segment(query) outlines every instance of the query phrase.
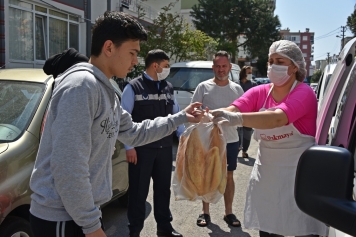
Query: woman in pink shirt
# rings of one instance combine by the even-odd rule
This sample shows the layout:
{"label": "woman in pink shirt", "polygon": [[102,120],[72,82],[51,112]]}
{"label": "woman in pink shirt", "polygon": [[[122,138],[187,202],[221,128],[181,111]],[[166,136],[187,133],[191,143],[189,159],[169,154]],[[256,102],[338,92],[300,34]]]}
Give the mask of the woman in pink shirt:
{"label": "woman in pink shirt", "polygon": [[244,224],[246,228],[260,230],[260,237],[269,236],[327,236],[328,230],[326,225],[302,212],[297,206],[294,197],[294,186],[297,164],[302,153],[311,146],[315,145],[315,140],[317,109],[317,102],[315,94],[311,88],[302,82],[306,74],[304,58],[300,49],[295,43],[285,40],[280,40],[272,44],[269,51],[269,57],[268,76],[272,83],[255,87],[246,92],[243,96],[233,102],[230,107],[212,111],[215,121],[219,123],[228,123],[233,126],[242,126],[255,128],[254,138],[259,141],[259,148],[258,155],[252,171],[246,197],[244,217]]}

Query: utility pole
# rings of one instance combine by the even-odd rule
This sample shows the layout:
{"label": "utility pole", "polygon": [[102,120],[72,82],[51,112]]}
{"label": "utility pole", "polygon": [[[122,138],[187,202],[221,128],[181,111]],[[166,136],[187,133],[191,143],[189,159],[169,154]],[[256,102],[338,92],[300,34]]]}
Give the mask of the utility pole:
{"label": "utility pole", "polygon": [[344,41],[346,29],[346,26],[341,26],[341,31],[342,35],[341,39],[342,37],[342,50],[344,47]]}
{"label": "utility pole", "polygon": [[330,60],[329,55],[330,53],[328,51],[327,56],[327,61],[329,65],[329,58]]}

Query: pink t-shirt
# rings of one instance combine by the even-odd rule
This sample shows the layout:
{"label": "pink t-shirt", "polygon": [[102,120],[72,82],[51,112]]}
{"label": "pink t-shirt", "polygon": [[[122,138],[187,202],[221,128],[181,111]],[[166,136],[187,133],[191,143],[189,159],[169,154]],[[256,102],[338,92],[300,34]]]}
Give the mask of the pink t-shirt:
{"label": "pink t-shirt", "polygon": [[313,136],[315,136],[316,130],[317,106],[317,100],[315,94],[311,88],[311,87],[304,83],[300,83],[290,92],[289,96],[286,96],[281,102],[277,103],[270,94],[266,101],[266,97],[270,89],[270,84],[267,84],[254,87],[249,90],[231,104],[237,107],[242,112],[258,112],[263,106],[264,102],[266,102],[265,109],[272,108],[272,107],[281,109],[285,112],[288,118],[288,124],[293,123],[297,130],[303,134]]}

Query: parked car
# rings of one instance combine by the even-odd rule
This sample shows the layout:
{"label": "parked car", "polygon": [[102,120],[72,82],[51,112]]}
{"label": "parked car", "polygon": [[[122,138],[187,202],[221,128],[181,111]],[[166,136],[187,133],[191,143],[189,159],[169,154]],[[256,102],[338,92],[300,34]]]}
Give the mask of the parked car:
{"label": "parked car", "polygon": [[[2,69],[0,72],[0,237],[6,237],[25,236],[29,237],[33,236],[29,223],[29,218],[30,196],[32,192],[29,186],[29,181],[33,168],[39,146],[41,135],[41,128],[45,121],[45,116],[52,93],[54,82],[53,77],[45,74],[42,69]],[[117,141],[116,146],[116,150],[112,157],[113,172],[112,177],[113,200],[122,197],[121,201],[127,201],[128,177],[128,162],[127,164],[123,144]],[[120,95],[117,84],[114,90]],[[113,80],[111,84],[116,84]]]}
{"label": "parked car", "polygon": [[310,83],[308,79],[306,77],[303,81],[303,83],[304,83],[310,86]]}
{"label": "parked car", "polygon": [[267,84],[270,83],[270,79],[267,77],[265,78],[256,78],[254,79],[257,84],[259,85],[263,84]]}
{"label": "parked car", "polygon": [[[328,69],[324,70],[324,74],[327,72],[330,78],[324,76],[323,80],[319,82],[320,89],[323,89],[323,98],[320,102],[320,108],[318,114],[317,122],[316,141],[320,146],[316,146],[309,149],[302,155],[298,165],[296,180],[295,195],[296,201],[300,209],[310,215],[331,226],[329,233],[329,237],[337,237],[356,236],[355,219],[356,221],[356,204],[355,200],[356,194],[355,166],[356,150],[356,63],[355,58],[356,38],[347,43],[340,54],[337,64],[333,65],[329,65]],[[334,67],[331,74],[330,75],[331,67]]]}
{"label": "parked car", "polygon": [[[190,104],[192,96],[196,88],[199,83],[214,77],[214,74],[212,69],[213,61],[191,61],[189,62],[181,62],[175,63],[171,65],[170,73],[166,80],[173,84],[175,92],[176,99],[181,109],[183,109]],[[229,80],[239,84],[239,79],[240,67],[236,64],[232,64],[232,68],[229,74]]]}
{"label": "parked car", "polygon": [[317,93],[318,83],[310,83],[310,87],[312,88],[315,93]]}

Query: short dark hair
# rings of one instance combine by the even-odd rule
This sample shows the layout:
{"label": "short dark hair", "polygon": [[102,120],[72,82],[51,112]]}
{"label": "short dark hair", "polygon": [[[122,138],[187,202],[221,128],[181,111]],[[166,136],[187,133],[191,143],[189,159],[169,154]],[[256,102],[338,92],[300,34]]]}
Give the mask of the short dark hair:
{"label": "short dark hair", "polygon": [[246,70],[248,69],[252,69],[252,67],[250,66],[245,66],[241,69],[239,79],[241,80],[247,78],[247,75]]}
{"label": "short dark hair", "polygon": [[118,47],[124,42],[130,40],[147,41],[147,33],[143,26],[131,16],[125,13],[116,11],[106,11],[105,13],[97,18],[94,25],[92,29],[92,36],[91,55],[95,56],[99,56],[105,41],[110,40]]}
{"label": "short dark hair", "polygon": [[229,54],[225,51],[223,50],[221,50],[217,52],[214,54],[213,62],[214,62],[216,57],[220,56],[224,57],[228,57],[227,58],[231,64],[231,59]]}
{"label": "short dark hair", "polygon": [[159,63],[165,60],[168,60],[169,62],[169,55],[168,57],[167,53],[160,49],[153,49],[155,50],[150,50],[147,54],[145,58],[145,66],[146,70],[152,63]]}

